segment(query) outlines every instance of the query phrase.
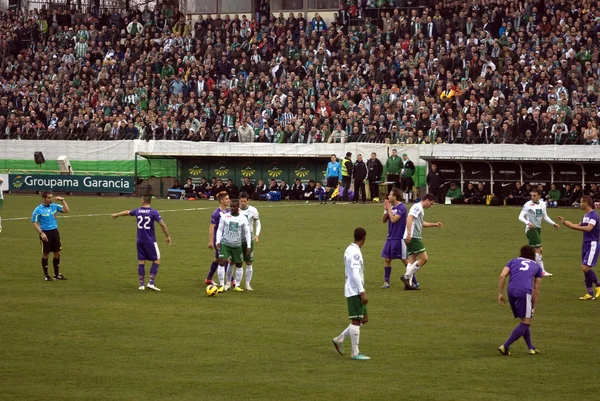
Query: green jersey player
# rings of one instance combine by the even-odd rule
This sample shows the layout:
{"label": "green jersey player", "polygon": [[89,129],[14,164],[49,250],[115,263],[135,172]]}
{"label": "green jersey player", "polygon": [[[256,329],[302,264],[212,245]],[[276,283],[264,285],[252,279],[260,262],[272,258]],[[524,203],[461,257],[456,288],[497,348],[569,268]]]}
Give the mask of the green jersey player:
{"label": "green jersey player", "polygon": [[[261,224],[258,211],[256,208],[248,204],[249,198],[249,194],[243,191],[240,195],[240,213],[248,219],[251,236],[251,240],[250,247],[251,251],[250,255],[245,254],[244,260],[246,267],[246,280],[245,287],[246,291],[252,291],[251,282],[253,274],[253,267],[254,247],[255,243],[258,243],[261,230]],[[236,271],[236,282],[241,285],[243,271],[241,270]],[[248,243],[242,242],[242,248],[245,253],[248,247]],[[256,224],[256,229],[254,228]]]}
{"label": "green jersey player", "polygon": [[[236,266],[237,271],[242,271],[243,253],[242,246],[242,242],[250,243],[251,239],[249,225],[247,218],[243,215],[239,213],[239,200],[233,199],[230,205],[230,212],[223,215],[220,220],[216,240],[216,247],[219,251],[219,265],[224,268],[229,260]],[[225,292],[231,288],[231,280],[228,280],[224,287]],[[234,291],[243,292],[244,290],[240,288],[239,284],[234,287]],[[251,248],[246,248],[246,255],[251,255]],[[219,277],[220,282],[224,282],[224,277]],[[219,275],[221,275],[224,269],[219,269]]]}
{"label": "green jersey player", "polygon": [[359,341],[361,326],[368,322],[368,317],[367,306],[368,300],[364,284],[364,262],[361,249],[364,245],[366,238],[366,230],[362,228],[356,228],[354,231],[354,242],[349,245],[345,251],[344,255],[345,273],[345,281],[344,294],[347,301],[349,316],[351,323],[340,335],[332,339],[332,343],[338,352],[343,356],[343,343],[346,338],[350,336],[352,348],[351,357],[354,360],[369,360],[370,358],[360,353],[359,348]]}
{"label": "green jersey player", "polygon": [[443,227],[441,222],[432,223],[424,221],[424,210],[432,206],[435,202],[435,197],[431,194],[426,194],[420,202],[413,204],[408,214],[404,239],[407,247],[408,263],[406,267],[406,274],[400,278],[404,282],[406,290],[411,290],[420,289],[413,284],[413,277],[416,272],[427,263],[428,258],[425,246],[422,240],[422,229],[425,227]]}
{"label": "green jersey player", "polygon": [[537,188],[533,188],[531,192],[531,201],[526,202],[519,216],[519,220],[526,225],[525,232],[529,242],[529,246],[533,247],[536,252],[535,261],[542,269],[544,278],[553,275],[545,270],[542,256],[543,248],[542,250],[541,231],[542,219],[554,226],[557,230],[560,226],[549,218],[546,211],[546,203],[541,198],[541,191]]}

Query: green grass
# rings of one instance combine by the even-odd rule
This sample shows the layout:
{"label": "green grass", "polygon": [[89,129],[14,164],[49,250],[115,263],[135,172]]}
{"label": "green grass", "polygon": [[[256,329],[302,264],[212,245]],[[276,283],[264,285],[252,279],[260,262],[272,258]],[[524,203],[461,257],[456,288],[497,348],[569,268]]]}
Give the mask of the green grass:
{"label": "green grass", "polygon": [[[314,205],[254,202],[261,214],[264,230],[256,250],[254,293],[225,293],[213,298],[205,297],[203,281],[213,254],[207,249],[207,227],[215,202],[154,201],[169,226],[174,243],[171,247],[161,246],[163,263],[157,281],[162,293],[138,292],[134,219],[111,220],[107,214],[138,206],[138,199],[70,198],[71,216],[59,220],[63,246],[62,268],[68,282],[42,282],[38,239],[27,218],[39,201],[38,197],[6,196],[2,213],[4,230],[0,236],[0,392],[2,400],[382,400],[572,400],[590,398],[597,393],[594,342],[598,305],[576,299],[585,292],[579,267],[581,235],[563,228],[557,232],[546,225],[543,230],[546,268],[556,276],[544,280],[532,330],[533,341],[543,354],[530,357],[522,340],[512,347],[512,357],[502,357],[496,350],[516,325],[509,308],[497,306],[497,278],[503,266],[526,241],[517,208],[436,206],[426,211],[426,220],[444,222],[444,229],[427,229],[424,236],[431,262],[418,274],[423,291],[405,292],[399,280],[399,262],[394,262],[392,289],[381,291],[383,265],[380,253],[386,233],[381,205]],[[361,350],[374,360],[360,363],[338,355],[329,341],[347,326],[342,255],[356,226],[366,227],[368,234],[364,252],[370,321],[361,331]],[[579,220],[579,210],[560,210],[568,219]],[[551,209],[552,218],[560,212]]]}

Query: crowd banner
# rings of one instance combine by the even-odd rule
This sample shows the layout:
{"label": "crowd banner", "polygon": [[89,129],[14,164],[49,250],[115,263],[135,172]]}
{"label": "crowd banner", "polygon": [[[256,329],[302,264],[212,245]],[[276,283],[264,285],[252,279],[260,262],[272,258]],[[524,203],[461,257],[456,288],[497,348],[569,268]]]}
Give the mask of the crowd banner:
{"label": "crowd banner", "polygon": [[103,193],[134,193],[134,177],[106,176],[66,175],[14,174],[9,174],[9,189],[16,192],[21,191],[41,191],[48,190],[60,192],[80,192]]}

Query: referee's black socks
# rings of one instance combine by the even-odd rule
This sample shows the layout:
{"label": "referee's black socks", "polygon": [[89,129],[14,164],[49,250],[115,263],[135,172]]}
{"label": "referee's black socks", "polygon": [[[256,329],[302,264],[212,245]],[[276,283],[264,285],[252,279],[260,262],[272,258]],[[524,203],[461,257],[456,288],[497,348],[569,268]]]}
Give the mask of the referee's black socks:
{"label": "referee's black socks", "polygon": [[46,259],[42,258],[41,261],[42,267],[44,272],[44,276],[48,276],[48,259]]}
{"label": "referee's black socks", "polygon": [[53,258],[53,263],[55,277],[59,275],[59,272],[60,258]]}

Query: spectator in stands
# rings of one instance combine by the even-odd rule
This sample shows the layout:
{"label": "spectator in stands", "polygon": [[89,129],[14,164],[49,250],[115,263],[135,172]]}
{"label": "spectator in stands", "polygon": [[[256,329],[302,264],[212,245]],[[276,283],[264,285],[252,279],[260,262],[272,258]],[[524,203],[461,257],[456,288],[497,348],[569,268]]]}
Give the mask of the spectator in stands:
{"label": "spectator in stands", "polygon": [[211,193],[212,188],[209,185],[205,176],[203,176],[200,183],[195,186],[196,196],[197,199],[205,199],[211,196],[215,196]]}
{"label": "spectator in stands", "polygon": [[444,186],[444,178],[442,174],[438,169],[437,163],[432,163],[430,172],[427,176],[426,180],[429,187],[429,192],[433,194],[436,198],[436,202],[440,203],[444,203],[442,187]]}
{"label": "spectator in stands", "polygon": [[346,4],[337,15],[337,24],[328,24],[319,14],[307,22],[301,13],[284,18],[271,15],[267,0],[260,0],[256,19],[238,15],[213,18],[206,14],[193,23],[168,3],[154,9],[130,9],[111,12],[67,10],[56,12],[41,10],[0,12],[0,33],[3,37],[0,94],[0,129],[3,139],[134,140],[186,140],[193,141],[297,143],[365,141],[385,143],[459,143],[599,144],[598,131],[598,14],[597,5],[586,0],[565,11],[563,2],[519,3],[512,0],[505,3],[438,1],[417,8],[416,2],[389,3],[400,7],[382,16],[371,14],[378,3],[363,1]]}
{"label": "spectator in stands", "polygon": [[266,195],[269,191],[269,189],[263,180],[259,180],[252,198],[254,200],[258,200],[262,196]]}
{"label": "spectator in stands", "polygon": [[171,188],[171,189],[184,190],[184,186],[182,185],[178,179],[175,179]]}
{"label": "spectator in stands", "polygon": [[573,198],[573,190],[572,185],[568,183],[564,185],[564,190],[560,200],[560,205],[565,206],[571,206],[574,202],[576,200],[572,200]]}
{"label": "spectator in stands", "polygon": [[241,190],[241,192],[246,192],[253,200],[253,195],[255,191],[255,187],[254,186],[251,182],[249,177],[244,177],[243,184]]}
{"label": "spectator in stands", "polygon": [[379,198],[379,183],[381,179],[383,171],[383,166],[379,159],[378,160],[377,155],[374,151],[372,154],[371,152],[371,158],[367,162],[369,187],[370,191],[371,199],[375,198]]}
{"label": "spectator in stands", "polygon": [[488,194],[489,194],[484,185],[481,181],[480,183],[478,183],[477,187],[474,191],[474,196],[470,198],[469,204],[477,204],[481,205],[486,203],[486,198]]}
{"label": "spectator in stands", "polygon": [[281,180],[281,181],[277,189],[281,194],[281,198],[282,200],[287,199],[289,199],[290,193],[290,188],[288,184],[287,184],[285,180]]}
{"label": "spectator in stands", "polygon": [[547,194],[545,199],[548,206],[555,207],[559,206],[559,205],[561,198],[561,192],[556,186],[553,182],[552,184],[551,182],[550,189]]}
{"label": "spectator in stands", "polygon": [[239,194],[240,192],[237,186],[233,183],[232,179],[228,179],[225,187],[225,191],[229,194],[230,199],[237,199],[239,198]]}
{"label": "spectator in stands", "polygon": [[306,188],[299,178],[296,178],[295,182],[292,186],[289,193],[289,199],[292,200],[298,200],[302,199],[303,196]]}
{"label": "spectator in stands", "polygon": [[196,194],[195,186],[193,183],[191,178],[188,178],[186,184],[184,185],[185,195],[186,198],[195,198]]}
{"label": "spectator in stands", "polygon": [[470,204],[472,199],[474,199],[475,195],[475,189],[473,183],[468,183],[466,188],[463,194],[463,203],[468,204]]}
{"label": "spectator in stands", "polygon": [[459,204],[463,203],[463,198],[462,193],[460,189],[457,185],[456,182],[451,182],[450,187],[447,192],[446,195],[447,198],[450,198],[452,204]]}
{"label": "spectator in stands", "polygon": [[522,206],[525,202],[525,196],[526,198],[525,190],[522,185],[521,182],[516,182],[515,187],[506,198],[505,201],[506,201],[506,205],[518,205]]}

